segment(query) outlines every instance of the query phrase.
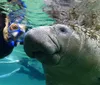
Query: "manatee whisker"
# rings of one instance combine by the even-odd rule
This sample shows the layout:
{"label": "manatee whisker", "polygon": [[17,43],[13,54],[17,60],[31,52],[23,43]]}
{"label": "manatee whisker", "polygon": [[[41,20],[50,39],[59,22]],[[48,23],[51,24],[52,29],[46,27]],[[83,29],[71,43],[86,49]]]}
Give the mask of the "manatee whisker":
{"label": "manatee whisker", "polygon": [[48,34],[49,37],[56,46],[57,47],[57,51],[61,50],[60,49],[60,47],[58,43],[57,38],[56,40]]}

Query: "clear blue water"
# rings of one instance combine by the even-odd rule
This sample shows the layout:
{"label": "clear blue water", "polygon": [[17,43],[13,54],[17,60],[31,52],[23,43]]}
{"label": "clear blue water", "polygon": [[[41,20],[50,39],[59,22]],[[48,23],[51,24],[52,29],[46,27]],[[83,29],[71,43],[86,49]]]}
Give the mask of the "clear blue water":
{"label": "clear blue water", "polygon": [[[42,11],[42,7],[44,6],[43,0],[24,0],[27,6],[27,17],[28,21],[32,24],[33,27],[39,26],[48,25],[52,24],[54,22],[53,19],[50,18],[47,14]],[[42,78],[40,78],[40,77],[34,70],[33,74],[33,78],[29,75],[22,73],[15,73],[9,76],[1,78],[0,76],[0,85],[45,85],[45,81],[44,77]],[[0,60],[1,64],[0,62],[0,75],[6,74],[12,72],[12,71],[21,67],[22,67],[21,65],[17,63],[10,64],[4,63],[6,64],[2,63],[2,61],[6,62],[4,61],[8,62],[6,61],[10,60],[12,61],[17,60],[23,57],[28,57],[25,53],[23,49],[23,46],[19,45],[20,46],[17,46],[14,50],[11,55],[7,56],[8,57],[2,60]],[[44,73],[41,63],[37,61],[34,61],[33,63],[33,67],[37,69],[40,73]],[[36,75],[34,78],[35,73]]]}

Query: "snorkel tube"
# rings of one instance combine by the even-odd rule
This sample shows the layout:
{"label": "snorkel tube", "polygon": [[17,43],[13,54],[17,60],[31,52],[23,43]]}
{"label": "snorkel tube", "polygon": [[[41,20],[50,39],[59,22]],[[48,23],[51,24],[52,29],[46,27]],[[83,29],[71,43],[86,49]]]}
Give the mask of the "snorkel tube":
{"label": "snorkel tube", "polygon": [[26,9],[27,7],[24,1],[20,0],[12,1],[14,0],[8,0],[8,3],[9,1],[12,5],[16,5],[17,4],[20,8],[21,9],[13,10],[12,9],[12,13],[11,11],[8,16],[9,16],[10,22],[11,23],[15,23],[13,22],[20,23],[24,20],[26,13]]}
{"label": "snorkel tube", "polygon": [[27,8],[26,3],[25,5],[24,1],[20,0],[18,0],[20,3],[22,7]]}
{"label": "snorkel tube", "polygon": [[7,0],[8,2],[12,2],[14,4],[18,4],[25,8],[27,8],[26,3],[25,5],[24,1],[20,0],[15,1],[11,0]]}

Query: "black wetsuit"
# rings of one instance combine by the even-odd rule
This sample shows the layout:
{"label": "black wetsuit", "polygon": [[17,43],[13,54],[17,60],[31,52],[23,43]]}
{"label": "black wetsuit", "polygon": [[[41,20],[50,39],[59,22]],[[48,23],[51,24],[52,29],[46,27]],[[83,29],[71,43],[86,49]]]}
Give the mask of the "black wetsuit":
{"label": "black wetsuit", "polygon": [[0,9],[0,58],[3,58],[11,53],[14,47],[10,45],[4,40],[3,35],[3,29],[5,26],[5,19],[6,15],[1,13],[2,9]]}

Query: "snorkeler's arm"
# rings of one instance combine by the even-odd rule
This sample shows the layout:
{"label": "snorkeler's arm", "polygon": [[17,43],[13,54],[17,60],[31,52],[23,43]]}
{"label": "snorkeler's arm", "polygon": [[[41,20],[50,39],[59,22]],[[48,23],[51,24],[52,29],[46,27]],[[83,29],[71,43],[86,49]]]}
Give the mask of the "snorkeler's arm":
{"label": "snorkeler's arm", "polygon": [[3,31],[3,35],[5,40],[8,41],[8,30],[9,20],[8,16],[6,16],[5,21],[5,26]]}
{"label": "snorkeler's arm", "polygon": [[7,16],[6,15],[5,22],[6,27],[8,27],[9,23],[9,17]]}

